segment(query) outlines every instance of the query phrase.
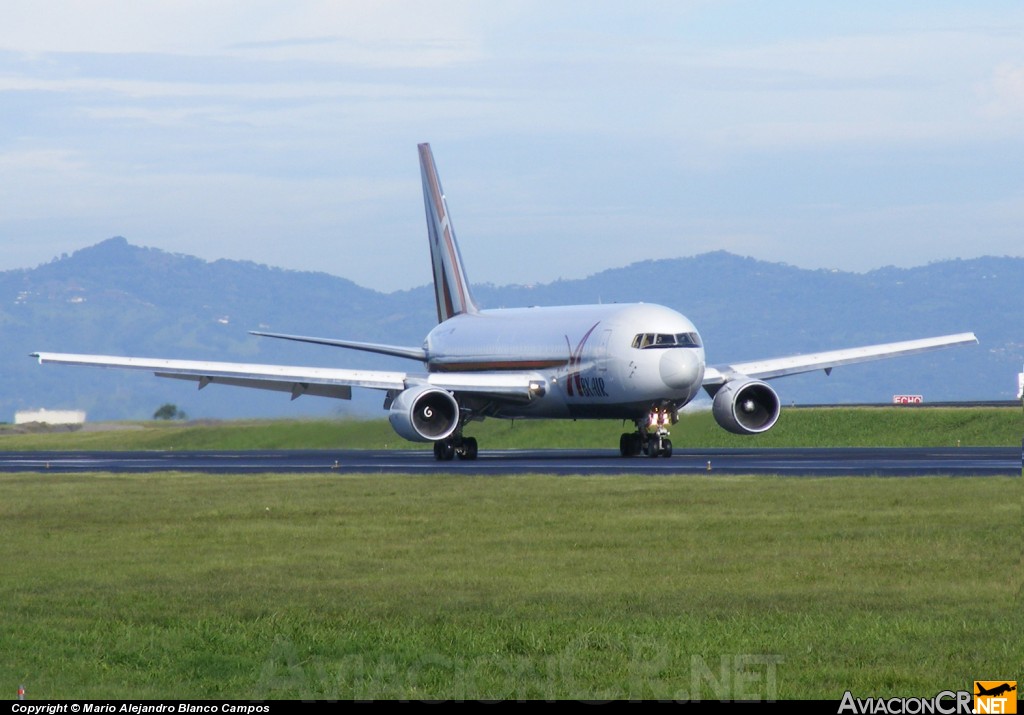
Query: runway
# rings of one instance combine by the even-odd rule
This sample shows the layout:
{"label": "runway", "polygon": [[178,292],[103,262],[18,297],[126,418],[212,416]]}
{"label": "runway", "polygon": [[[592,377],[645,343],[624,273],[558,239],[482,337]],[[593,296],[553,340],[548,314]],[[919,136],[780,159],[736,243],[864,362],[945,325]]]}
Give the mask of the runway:
{"label": "runway", "polygon": [[218,473],[376,473],[488,475],[511,475],[537,473],[560,475],[598,475],[635,474],[645,476],[747,474],[798,476],[1022,476],[1022,449],[1014,447],[953,447],[949,448],[726,449],[676,450],[671,458],[622,458],[616,450],[481,450],[477,460],[437,462],[430,450],[327,450],[71,452],[0,452],[0,472],[100,472],[133,473],[164,471]]}

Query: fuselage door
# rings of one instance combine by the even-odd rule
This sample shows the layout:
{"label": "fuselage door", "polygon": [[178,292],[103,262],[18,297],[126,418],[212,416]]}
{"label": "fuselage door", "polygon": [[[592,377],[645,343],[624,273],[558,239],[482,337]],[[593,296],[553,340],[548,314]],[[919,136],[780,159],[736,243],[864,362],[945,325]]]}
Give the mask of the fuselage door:
{"label": "fuselage door", "polygon": [[599,340],[595,348],[595,360],[598,372],[603,374],[607,372],[609,366],[608,353],[608,347],[612,331],[611,329],[605,329],[600,336]]}

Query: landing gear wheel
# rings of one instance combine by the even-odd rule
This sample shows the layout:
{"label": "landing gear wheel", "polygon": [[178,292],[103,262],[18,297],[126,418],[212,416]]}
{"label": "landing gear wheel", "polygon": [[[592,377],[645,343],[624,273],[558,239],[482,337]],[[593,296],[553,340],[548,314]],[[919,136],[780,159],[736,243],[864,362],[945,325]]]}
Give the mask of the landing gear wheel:
{"label": "landing gear wheel", "polygon": [[667,458],[672,456],[672,444],[670,440],[665,437],[662,442],[661,456]]}
{"label": "landing gear wheel", "polygon": [[645,453],[651,457],[670,457],[672,454],[672,443],[668,438],[661,436],[651,436],[646,445]]}
{"label": "landing gear wheel", "polygon": [[456,451],[453,442],[447,439],[434,442],[433,448],[436,461],[449,461],[453,459]]}
{"label": "landing gear wheel", "polygon": [[654,458],[660,456],[661,452],[661,439],[656,436],[651,436],[645,441],[644,452],[647,456]]}
{"label": "landing gear wheel", "polygon": [[620,455],[623,457],[631,457],[639,455],[643,450],[643,441],[640,433],[623,433],[620,437]]}
{"label": "landing gear wheel", "polygon": [[456,453],[460,460],[474,460],[477,458],[478,448],[477,439],[470,437],[463,439],[461,447],[456,450]]}

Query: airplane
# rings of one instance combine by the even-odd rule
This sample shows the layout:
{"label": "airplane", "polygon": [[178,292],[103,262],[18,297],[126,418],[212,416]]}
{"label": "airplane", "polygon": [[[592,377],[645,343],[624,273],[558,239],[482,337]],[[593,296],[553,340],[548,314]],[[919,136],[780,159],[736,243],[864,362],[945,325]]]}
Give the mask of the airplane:
{"label": "airplane", "polygon": [[997,697],[1016,690],[1016,685],[1011,685],[1007,682],[1003,683],[990,689],[984,688],[980,683],[976,683],[977,691],[976,696],[993,696]]}
{"label": "airplane", "polygon": [[478,440],[464,433],[468,424],[487,418],[612,419],[633,422],[636,431],[622,433],[618,446],[621,456],[670,457],[672,452],[669,428],[679,420],[680,411],[704,390],[712,399],[712,413],[719,426],[733,433],[751,435],[769,431],[780,417],[781,401],[767,380],[818,370],[828,373],[835,367],[978,342],[973,332],[763,360],[706,365],[703,341],[695,325],[679,312],[660,305],[641,303],[481,309],[473,297],[430,145],[423,142],[418,148],[438,322],[419,346],[404,346],[256,331],[252,335],[365,351],[406,359],[421,364],[416,371],[384,371],[40,352],[31,354],[40,362],[152,371],[156,376],[197,382],[199,389],[215,384],[281,391],[295,399],[303,394],[350,400],[353,387],[384,391],[384,406],[394,431],[406,440],[431,444],[438,461],[478,458]]}

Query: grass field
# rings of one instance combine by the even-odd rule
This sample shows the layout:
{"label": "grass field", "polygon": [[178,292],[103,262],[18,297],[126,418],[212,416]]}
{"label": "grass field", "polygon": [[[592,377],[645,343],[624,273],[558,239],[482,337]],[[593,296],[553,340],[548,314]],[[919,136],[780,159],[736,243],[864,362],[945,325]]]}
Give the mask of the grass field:
{"label": "grass field", "polygon": [[[0,618],[0,686],[13,695],[23,683],[29,698],[503,699],[839,699],[847,689],[857,696],[933,696],[939,691],[969,689],[974,679],[1019,679],[1024,667],[1021,555],[1023,481],[1019,478],[549,477],[274,475],[161,475],[0,475]],[[198,428],[179,426],[40,437],[132,436]],[[969,434],[974,418],[959,421],[941,438]],[[267,434],[267,424],[224,426],[242,432]],[[0,442],[34,437],[8,434]],[[337,424],[322,429],[337,438]]]}

